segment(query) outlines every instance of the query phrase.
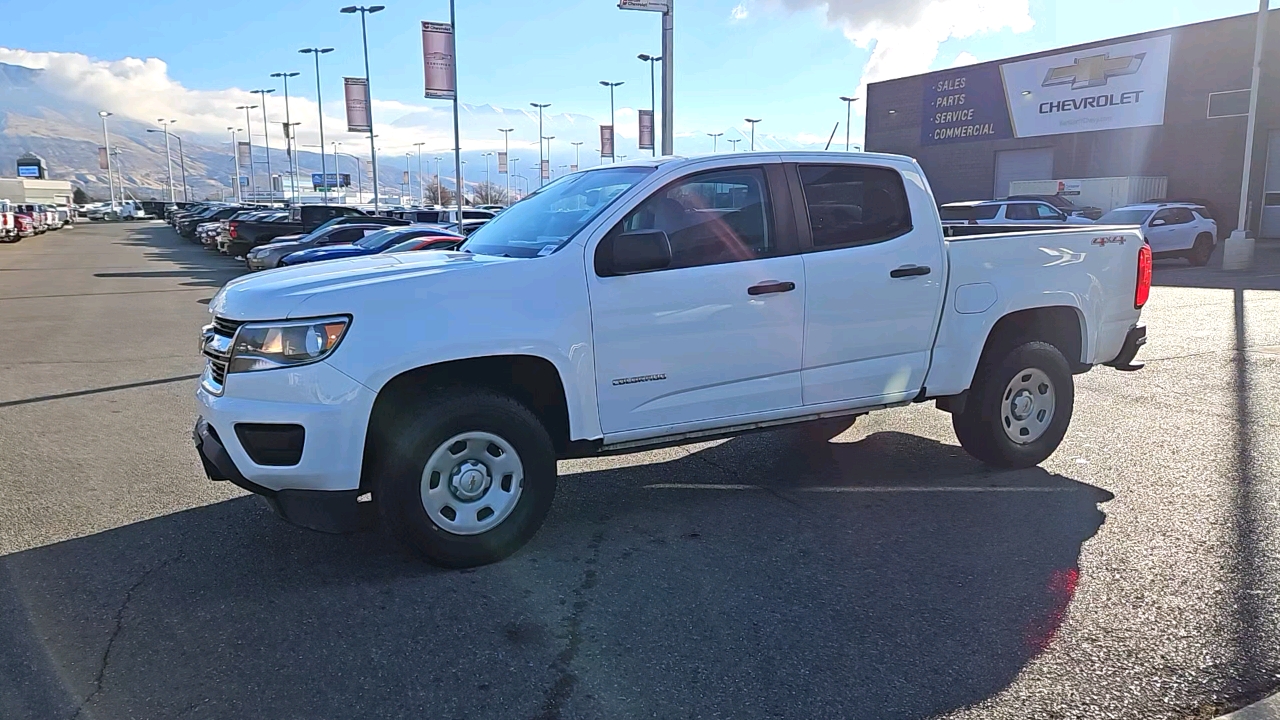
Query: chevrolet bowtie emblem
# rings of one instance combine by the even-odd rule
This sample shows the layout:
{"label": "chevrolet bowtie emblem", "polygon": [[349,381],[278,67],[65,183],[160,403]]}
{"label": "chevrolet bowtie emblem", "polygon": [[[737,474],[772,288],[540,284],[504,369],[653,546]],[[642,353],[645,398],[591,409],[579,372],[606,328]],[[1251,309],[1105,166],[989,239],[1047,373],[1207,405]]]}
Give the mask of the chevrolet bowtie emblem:
{"label": "chevrolet bowtie emblem", "polygon": [[1069,84],[1074,90],[1105,86],[1109,78],[1135,74],[1141,66],[1146,53],[1138,53],[1134,55],[1111,58],[1108,52],[1100,55],[1078,58],[1070,65],[1050,69],[1041,85],[1046,87]]}

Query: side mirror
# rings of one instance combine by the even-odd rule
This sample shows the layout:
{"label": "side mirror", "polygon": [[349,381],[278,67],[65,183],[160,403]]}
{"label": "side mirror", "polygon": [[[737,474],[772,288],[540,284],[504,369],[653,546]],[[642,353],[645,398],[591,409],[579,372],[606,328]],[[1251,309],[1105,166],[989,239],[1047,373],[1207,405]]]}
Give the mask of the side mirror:
{"label": "side mirror", "polygon": [[1158,227],[1163,226],[1167,224],[1164,219],[1157,219],[1151,221],[1150,226],[1153,227]]}
{"label": "side mirror", "polygon": [[609,234],[598,245],[596,253],[596,266],[597,274],[604,277],[632,274],[668,268],[672,261],[672,251],[669,239],[666,233],[660,230],[647,230],[618,234]]}

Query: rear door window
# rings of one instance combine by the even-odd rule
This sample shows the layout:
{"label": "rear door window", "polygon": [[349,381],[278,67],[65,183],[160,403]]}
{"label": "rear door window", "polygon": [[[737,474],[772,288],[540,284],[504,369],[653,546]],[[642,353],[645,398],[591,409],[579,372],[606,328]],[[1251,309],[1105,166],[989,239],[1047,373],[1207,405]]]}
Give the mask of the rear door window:
{"label": "rear door window", "polygon": [[1009,220],[1020,221],[1027,221],[1040,219],[1035,209],[1035,205],[1028,203],[1011,203],[1006,206],[1005,218]]}
{"label": "rear door window", "polygon": [[912,230],[911,216],[904,185],[898,172],[888,168],[847,165],[806,165],[798,167],[814,248],[818,249],[873,244],[894,238]]}

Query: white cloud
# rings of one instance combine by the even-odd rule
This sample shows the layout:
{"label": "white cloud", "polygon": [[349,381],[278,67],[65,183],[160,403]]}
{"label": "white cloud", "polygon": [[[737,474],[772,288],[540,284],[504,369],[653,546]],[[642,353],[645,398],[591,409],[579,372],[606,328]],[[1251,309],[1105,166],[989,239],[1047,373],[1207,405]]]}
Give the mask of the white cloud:
{"label": "white cloud", "polygon": [[961,51],[947,67],[952,68],[960,67],[975,64],[979,62],[977,57],[966,51]]}
{"label": "white cloud", "polygon": [[731,10],[730,17],[731,21],[737,22],[745,19],[748,17],[749,13],[748,9],[744,3],[739,3]]}
{"label": "white cloud", "polygon": [[1026,32],[1034,26],[1028,0],[776,0],[789,9],[796,10],[821,9],[828,22],[839,26],[847,38],[862,48],[872,48],[872,54],[863,73],[859,95],[867,83],[926,72],[936,60],[941,44],[947,40],[968,38],[981,33],[1001,31]]}

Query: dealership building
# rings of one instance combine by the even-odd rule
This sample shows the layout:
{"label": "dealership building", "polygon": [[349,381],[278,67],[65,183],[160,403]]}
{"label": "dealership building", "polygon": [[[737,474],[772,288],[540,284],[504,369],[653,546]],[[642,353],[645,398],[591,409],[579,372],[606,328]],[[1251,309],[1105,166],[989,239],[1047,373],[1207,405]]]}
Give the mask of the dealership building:
{"label": "dealership building", "polygon": [[[1012,194],[1056,192],[1102,209],[1149,199],[1186,199],[1209,204],[1223,236],[1236,226],[1243,170],[1257,15],[1249,14],[871,84],[867,92],[866,147],[869,151],[898,153],[918,158],[940,202],[1001,198]],[[1280,9],[1270,12],[1257,115],[1247,229],[1259,237],[1280,239]]]}

